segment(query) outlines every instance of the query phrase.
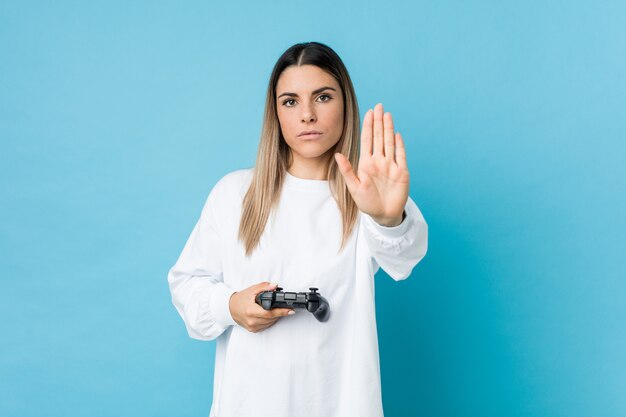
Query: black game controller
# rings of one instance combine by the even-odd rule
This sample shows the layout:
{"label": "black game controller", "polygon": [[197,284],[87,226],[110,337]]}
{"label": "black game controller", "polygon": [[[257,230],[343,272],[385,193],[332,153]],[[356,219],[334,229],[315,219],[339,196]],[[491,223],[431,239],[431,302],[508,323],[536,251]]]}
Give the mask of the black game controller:
{"label": "black game controller", "polygon": [[317,320],[321,322],[327,321],[330,314],[329,303],[325,298],[316,292],[319,288],[310,288],[310,293],[302,292],[283,292],[281,287],[277,287],[274,291],[265,291],[258,294],[255,299],[256,303],[260,305],[266,310],[279,307],[282,308],[305,308],[314,315]]}

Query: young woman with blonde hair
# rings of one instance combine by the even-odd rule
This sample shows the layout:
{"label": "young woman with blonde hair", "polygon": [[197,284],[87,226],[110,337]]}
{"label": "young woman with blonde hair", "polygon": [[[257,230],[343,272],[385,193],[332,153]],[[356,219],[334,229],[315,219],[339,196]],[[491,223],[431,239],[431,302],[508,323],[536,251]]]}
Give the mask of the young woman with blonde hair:
{"label": "young woman with blonde hair", "polygon": [[[203,207],[202,212],[175,265],[169,270],[168,281],[173,303],[193,339],[216,340],[214,387],[210,417],[234,417],[383,416],[373,278],[380,267],[395,280],[406,279],[427,251],[428,226],[415,202],[409,196],[409,175],[403,137],[394,131],[391,113],[384,113],[380,103],[365,114],[360,132],[358,106],[350,77],[341,59],[329,46],[315,42],[294,44],[277,60],[269,80],[262,131],[255,166],[229,172],[214,185]],[[275,290],[279,283],[285,292],[308,292],[312,286],[330,303],[330,318],[322,323],[305,309],[277,308],[265,310],[254,301],[258,293]]]}

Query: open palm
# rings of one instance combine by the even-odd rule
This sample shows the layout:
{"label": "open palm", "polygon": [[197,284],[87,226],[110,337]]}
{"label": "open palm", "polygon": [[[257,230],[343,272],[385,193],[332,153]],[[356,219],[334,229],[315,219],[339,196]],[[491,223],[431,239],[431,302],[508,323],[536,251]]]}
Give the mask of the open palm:
{"label": "open palm", "polygon": [[346,182],[349,191],[359,209],[372,217],[381,224],[395,225],[400,223],[409,192],[409,173],[407,165],[404,143],[400,133],[394,133],[393,121],[390,113],[384,113],[381,102],[365,114],[361,136],[361,147],[357,173],[355,173],[349,160],[341,153],[335,153],[335,159]]}

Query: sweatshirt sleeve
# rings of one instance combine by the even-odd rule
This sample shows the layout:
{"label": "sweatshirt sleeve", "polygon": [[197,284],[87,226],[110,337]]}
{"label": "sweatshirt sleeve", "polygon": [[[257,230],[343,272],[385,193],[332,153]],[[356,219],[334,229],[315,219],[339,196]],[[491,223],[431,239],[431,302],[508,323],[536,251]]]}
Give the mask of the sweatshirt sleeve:
{"label": "sweatshirt sleeve", "polygon": [[396,281],[406,279],[420,260],[426,255],[428,243],[428,226],[415,202],[409,196],[405,206],[406,217],[398,226],[388,227],[379,224],[368,214],[361,212],[365,240],[374,261],[374,273],[380,267]]}
{"label": "sweatshirt sleeve", "polygon": [[231,325],[236,324],[230,313],[229,305],[230,297],[235,291],[227,286],[223,281],[220,244],[220,238],[217,231],[213,209],[216,187],[214,187],[206,201],[200,216],[191,233],[178,259],[168,272],[168,282],[173,304],[183,320],[190,337],[199,340],[213,340],[221,334]]}

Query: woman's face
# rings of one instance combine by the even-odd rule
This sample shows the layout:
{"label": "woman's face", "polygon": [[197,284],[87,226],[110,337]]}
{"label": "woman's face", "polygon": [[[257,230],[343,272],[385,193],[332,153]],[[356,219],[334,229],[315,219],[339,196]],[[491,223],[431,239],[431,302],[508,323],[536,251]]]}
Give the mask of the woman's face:
{"label": "woman's face", "polygon": [[[288,66],[281,74],[276,85],[277,112],[282,133],[285,140],[292,151],[293,159],[293,164],[320,165],[326,164],[331,156],[329,152],[339,140],[342,134],[344,117],[343,109],[344,105],[342,92],[338,83],[333,76],[316,66],[312,65]],[[301,135],[307,131],[316,131],[321,133],[313,135]]]}

